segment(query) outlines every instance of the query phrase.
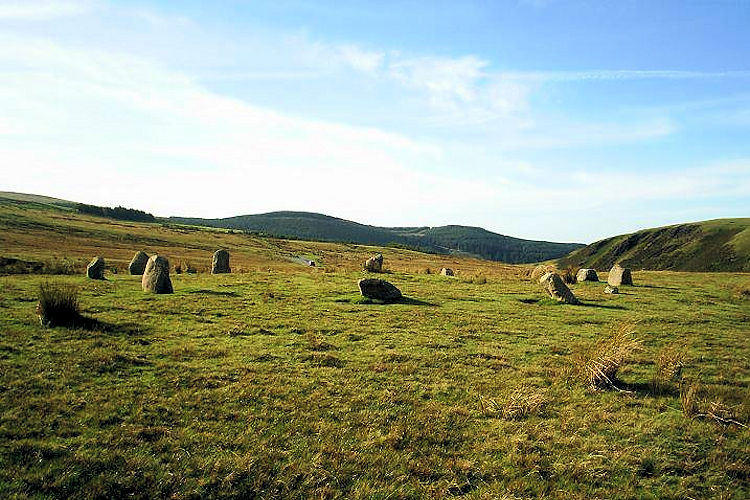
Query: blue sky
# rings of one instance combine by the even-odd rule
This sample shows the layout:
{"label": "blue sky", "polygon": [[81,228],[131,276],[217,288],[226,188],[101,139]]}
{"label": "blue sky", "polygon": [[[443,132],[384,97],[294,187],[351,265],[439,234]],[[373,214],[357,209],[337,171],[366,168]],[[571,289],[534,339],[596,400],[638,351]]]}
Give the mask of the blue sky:
{"label": "blue sky", "polygon": [[0,190],[31,192],[97,204],[132,206],[161,215],[216,217],[281,210],[315,211],[375,225],[476,225],[508,235],[537,239],[586,242],[646,227],[721,217],[750,216],[750,2],[739,0],[661,2],[520,0],[516,1],[316,2],[312,1],[122,2],[99,0],[0,0]]}

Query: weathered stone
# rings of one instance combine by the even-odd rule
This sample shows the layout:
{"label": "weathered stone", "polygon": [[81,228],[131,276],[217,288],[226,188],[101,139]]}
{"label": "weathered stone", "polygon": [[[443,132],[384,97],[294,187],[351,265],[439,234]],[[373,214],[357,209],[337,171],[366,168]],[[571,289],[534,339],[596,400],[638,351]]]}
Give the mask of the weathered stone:
{"label": "weathered stone", "polygon": [[579,304],[579,301],[567,286],[559,275],[553,272],[549,272],[540,278],[539,282],[542,287],[552,299],[569,304]]}
{"label": "weathered stone", "polygon": [[442,268],[441,273],[441,275],[446,276],[454,276],[454,271],[450,268]]}
{"label": "weathered stone", "polygon": [[607,285],[604,290],[604,293],[609,294],[617,294],[620,292],[619,291],[618,287],[609,285]]}
{"label": "weathered stone", "polygon": [[599,280],[596,270],[592,269],[579,269],[577,273],[576,278],[577,282],[589,281],[598,282]]}
{"label": "weathered stone", "polygon": [[157,255],[153,255],[148,261],[142,277],[142,290],[159,294],[168,294],[173,293],[173,289],[169,274],[169,262],[167,258]]}
{"label": "weathered stone", "polygon": [[359,279],[358,285],[361,293],[366,298],[381,300],[387,302],[395,302],[402,298],[402,294],[399,289],[387,281],[379,279],[367,278]]}
{"label": "weathered stone", "polygon": [[230,256],[228,250],[220,249],[215,252],[213,256],[212,263],[212,274],[230,273],[231,271],[229,264],[229,258]]}
{"label": "weathered stone", "polygon": [[143,251],[138,251],[134,256],[131,261],[129,265],[129,273],[132,275],[141,275],[144,273],[146,265],[150,257]]}
{"label": "weathered stone", "polygon": [[91,261],[87,267],[87,278],[94,279],[103,280],[104,278],[105,262],[102,256],[97,256]]}
{"label": "weathered stone", "polygon": [[364,267],[366,271],[371,272],[382,272],[383,268],[383,254],[377,254],[376,256],[369,258],[366,262]]}
{"label": "weathered stone", "polygon": [[609,273],[607,283],[612,286],[617,287],[624,285],[633,285],[632,277],[630,268],[622,268],[619,264],[615,264],[612,268]]}
{"label": "weathered stone", "polygon": [[531,271],[530,278],[535,281],[537,281],[544,275],[549,272],[556,272],[556,267],[549,265],[538,265]]}

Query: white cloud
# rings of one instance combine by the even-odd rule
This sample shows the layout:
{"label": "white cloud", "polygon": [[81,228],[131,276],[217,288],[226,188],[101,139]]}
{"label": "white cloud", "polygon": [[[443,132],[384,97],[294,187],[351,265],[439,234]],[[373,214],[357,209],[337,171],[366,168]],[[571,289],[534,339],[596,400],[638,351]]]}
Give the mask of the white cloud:
{"label": "white cloud", "polygon": [[694,71],[662,70],[589,70],[587,71],[549,71],[515,72],[509,71],[504,73],[505,77],[512,80],[523,81],[554,82],[560,82],[620,80],[638,80],[661,79],[678,80],[746,78],[750,77],[750,71],[726,71],[716,72]]}
{"label": "white cloud", "polygon": [[80,14],[89,10],[92,4],[92,1],[68,0],[0,0],[0,21],[5,20],[13,20],[40,21],[55,18]]}

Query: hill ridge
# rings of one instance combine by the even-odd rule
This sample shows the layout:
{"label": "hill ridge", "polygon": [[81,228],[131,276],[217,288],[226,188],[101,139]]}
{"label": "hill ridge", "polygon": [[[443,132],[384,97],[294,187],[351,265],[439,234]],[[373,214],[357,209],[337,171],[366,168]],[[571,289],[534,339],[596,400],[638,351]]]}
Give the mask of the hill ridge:
{"label": "hill ridge", "polygon": [[590,267],[603,270],[607,269],[617,262],[636,269],[685,271],[717,271],[750,272],[750,218],[733,218],[684,223],[645,229],[599,240],[558,259],[558,265],[566,266]]}

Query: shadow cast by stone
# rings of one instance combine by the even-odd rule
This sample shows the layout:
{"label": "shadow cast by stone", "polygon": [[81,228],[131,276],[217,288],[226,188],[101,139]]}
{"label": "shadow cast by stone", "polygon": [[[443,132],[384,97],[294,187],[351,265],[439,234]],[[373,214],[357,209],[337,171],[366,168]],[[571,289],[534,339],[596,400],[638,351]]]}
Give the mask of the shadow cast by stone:
{"label": "shadow cast by stone", "polygon": [[438,307],[438,305],[433,303],[428,302],[413,298],[404,296],[399,300],[394,303],[401,304],[412,305],[423,306]]}
{"label": "shadow cast by stone", "polygon": [[235,291],[220,291],[205,289],[199,289],[197,290],[191,290],[186,293],[193,294],[202,294],[218,296],[236,297],[240,295]]}
{"label": "shadow cast by stone", "polygon": [[601,308],[605,309],[618,310],[627,310],[627,308],[623,306],[619,305],[609,305],[586,302],[581,301],[578,305],[584,307]]}

